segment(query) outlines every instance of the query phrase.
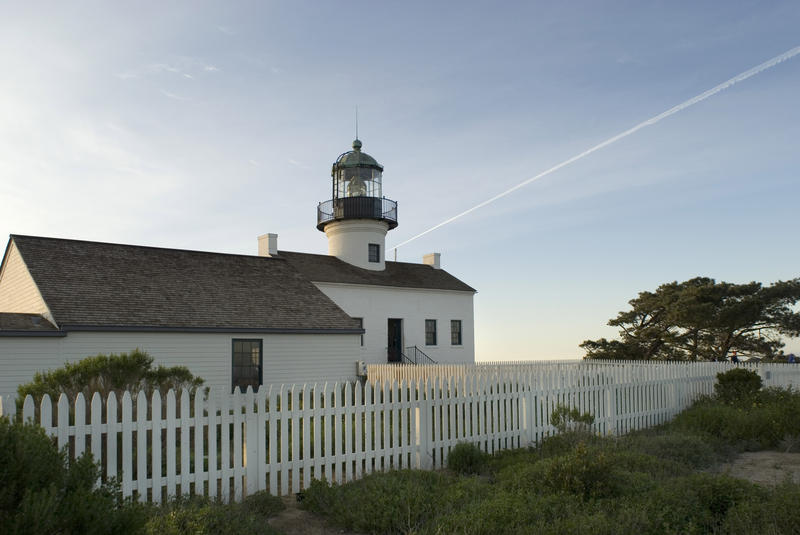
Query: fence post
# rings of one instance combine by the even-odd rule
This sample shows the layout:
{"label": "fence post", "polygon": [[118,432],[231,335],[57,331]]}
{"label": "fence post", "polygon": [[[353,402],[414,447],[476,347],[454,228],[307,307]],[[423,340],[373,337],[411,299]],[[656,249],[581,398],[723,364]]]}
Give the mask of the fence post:
{"label": "fence post", "polygon": [[606,419],[607,423],[606,426],[607,434],[616,435],[618,434],[617,421],[617,386],[615,381],[613,381],[607,385],[606,394]]}
{"label": "fence post", "polygon": [[417,442],[419,454],[419,460],[420,468],[425,469],[433,469],[433,464],[432,452],[430,445],[431,439],[430,435],[431,431],[431,414],[432,406],[430,396],[430,384],[428,379],[419,380],[418,387],[419,391],[417,404],[418,408],[417,429]]}

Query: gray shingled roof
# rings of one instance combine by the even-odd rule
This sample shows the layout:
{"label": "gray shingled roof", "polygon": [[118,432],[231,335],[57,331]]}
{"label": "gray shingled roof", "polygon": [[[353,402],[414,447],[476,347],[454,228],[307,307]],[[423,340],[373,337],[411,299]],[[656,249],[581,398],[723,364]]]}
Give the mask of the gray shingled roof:
{"label": "gray shingled roof", "polygon": [[279,251],[278,256],[284,258],[310,281],[398,287],[428,289],[450,290],[475,292],[474,289],[442,269],[436,269],[429,265],[400,262],[385,262],[385,271],[375,271],[359,268],[331,256],[283,251]]}
{"label": "gray shingled roof", "polygon": [[358,324],[284,259],[180,250],[27,236],[11,235],[56,322],[62,329],[119,327],[147,330],[199,330],[285,332],[362,332]]}
{"label": "gray shingled roof", "polygon": [[15,333],[32,333],[53,332],[57,331],[56,327],[46,319],[39,314],[23,313],[16,313],[0,312],[0,334]]}

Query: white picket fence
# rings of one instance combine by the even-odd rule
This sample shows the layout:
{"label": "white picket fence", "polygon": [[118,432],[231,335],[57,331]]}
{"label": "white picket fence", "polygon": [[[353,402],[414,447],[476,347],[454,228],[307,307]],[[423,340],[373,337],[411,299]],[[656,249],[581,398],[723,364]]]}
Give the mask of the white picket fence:
{"label": "white picket fence", "polygon": [[[604,434],[622,433],[666,422],[701,394],[711,394],[716,374],[733,366],[723,363],[609,363],[594,365],[570,364],[523,364],[463,367],[458,374],[442,376],[446,368],[432,366],[412,379],[271,387],[240,393],[168,393],[163,400],[157,391],[151,397],[125,392],[120,400],[112,393],[105,401],[96,393],[88,403],[81,393],[72,401],[62,394],[55,407],[46,395],[37,408],[29,395],[20,411],[24,419],[38,422],[73,459],[88,450],[102,467],[104,479],[118,478],[124,495],[155,503],[179,494],[200,494],[230,500],[264,489],[279,496],[300,491],[314,479],[345,482],[374,471],[404,468],[438,468],[445,465],[449,448],[466,440],[489,452],[525,446],[555,432],[548,419],[557,404],[565,404],[595,415],[594,431]],[[756,368],[769,385],[800,385],[800,365],[761,365]],[[16,415],[14,401],[0,398],[0,415]],[[396,366],[395,373],[407,373]]]}

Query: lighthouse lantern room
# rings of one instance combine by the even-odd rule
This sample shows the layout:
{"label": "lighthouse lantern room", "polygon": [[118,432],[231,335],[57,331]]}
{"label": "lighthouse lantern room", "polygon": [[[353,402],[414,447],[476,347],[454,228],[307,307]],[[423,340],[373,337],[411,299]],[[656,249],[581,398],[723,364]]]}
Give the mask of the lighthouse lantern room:
{"label": "lighthouse lantern room", "polygon": [[383,167],[372,157],[361,151],[362,143],[357,138],[352,145],[353,150],[341,154],[332,166],[332,199],[318,204],[317,228],[327,234],[329,246],[329,254],[358,267],[373,270],[385,270],[385,234],[397,226],[397,203],[382,196],[382,179]]}

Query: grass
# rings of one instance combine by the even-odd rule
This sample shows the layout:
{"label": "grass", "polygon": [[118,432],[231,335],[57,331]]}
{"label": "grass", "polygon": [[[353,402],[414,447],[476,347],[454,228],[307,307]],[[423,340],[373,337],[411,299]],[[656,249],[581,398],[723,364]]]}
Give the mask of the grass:
{"label": "grass", "polygon": [[785,445],[787,437],[800,436],[800,392],[769,388],[747,398],[746,404],[706,397],[665,426],[620,437],[596,437],[579,428],[547,439],[534,448],[502,452],[485,460],[461,445],[452,470],[429,472],[407,470],[375,474],[341,486],[316,481],[305,494],[304,507],[323,515],[335,526],[367,533],[425,534],[564,533],[696,534],[715,533],[748,534],[765,533],[800,533],[799,484],[786,483],[776,488],[769,488],[707,470],[741,451]]}

